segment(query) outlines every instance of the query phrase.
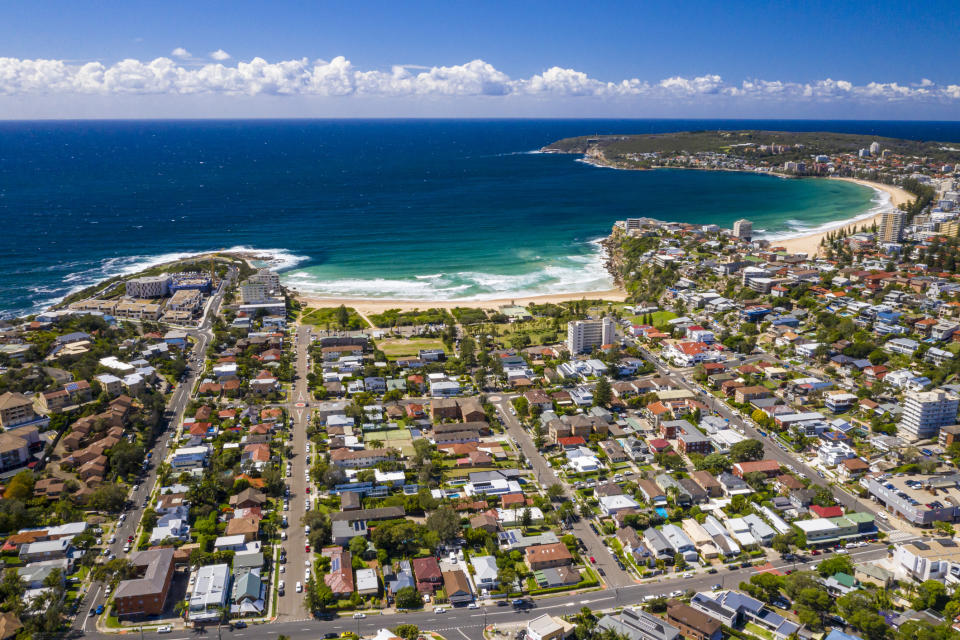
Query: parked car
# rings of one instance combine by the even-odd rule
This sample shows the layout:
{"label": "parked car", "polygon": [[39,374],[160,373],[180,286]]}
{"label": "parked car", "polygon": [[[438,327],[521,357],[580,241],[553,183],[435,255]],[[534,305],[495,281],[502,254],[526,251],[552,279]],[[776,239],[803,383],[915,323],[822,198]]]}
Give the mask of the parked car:
{"label": "parked car", "polygon": [[158,626],[157,633],[162,634],[171,633],[173,629],[171,625],[163,625],[159,627]]}

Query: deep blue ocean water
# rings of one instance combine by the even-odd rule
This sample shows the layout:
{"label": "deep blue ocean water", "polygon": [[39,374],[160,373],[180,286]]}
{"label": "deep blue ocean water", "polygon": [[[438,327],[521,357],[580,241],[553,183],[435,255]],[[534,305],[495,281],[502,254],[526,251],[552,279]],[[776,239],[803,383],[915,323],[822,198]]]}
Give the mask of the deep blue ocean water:
{"label": "deep blue ocean water", "polygon": [[751,218],[757,228],[774,235],[853,217],[876,205],[874,192],[859,186],[815,180],[788,180],[743,174],[678,171],[629,172],[591,167],[570,156],[530,153],[561,137],[600,133],[637,133],[712,128],[753,128],[838,131],[960,142],[960,123],[814,121],[597,120],[535,120],[261,121],[108,121],[0,123],[0,310],[20,312],[38,309],[78,287],[184,253],[240,247],[274,253],[287,281],[303,290],[329,295],[419,299],[503,297],[560,291],[601,290],[609,285],[594,244],[619,218],[643,216],[729,226],[737,217]]}

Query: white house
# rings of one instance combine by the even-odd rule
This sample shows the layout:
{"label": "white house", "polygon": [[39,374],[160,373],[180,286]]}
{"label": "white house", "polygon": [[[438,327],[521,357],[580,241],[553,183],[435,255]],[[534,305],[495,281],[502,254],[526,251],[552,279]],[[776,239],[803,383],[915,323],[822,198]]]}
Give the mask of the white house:
{"label": "white house", "polygon": [[471,557],[471,563],[474,568],[473,578],[478,591],[484,589],[491,590],[496,589],[499,585],[497,564],[494,556],[487,555],[485,556],[475,556]]}
{"label": "white house", "polygon": [[611,496],[602,496],[598,498],[599,505],[605,515],[614,515],[620,511],[628,509],[634,509],[639,508],[639,504],[631,497],[627,495],[615,495]]}

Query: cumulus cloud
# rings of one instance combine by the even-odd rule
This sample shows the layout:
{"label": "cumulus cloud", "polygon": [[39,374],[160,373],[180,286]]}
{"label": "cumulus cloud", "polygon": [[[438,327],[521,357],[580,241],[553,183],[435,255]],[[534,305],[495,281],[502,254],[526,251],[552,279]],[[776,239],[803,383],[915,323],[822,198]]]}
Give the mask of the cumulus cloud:
{"label": "cumulus cloud", "polygon": [[859,85],[845,80],[828,78],[814,82],[799,83],[787,80],[747,79],[734,84],[713,73],[694,77],[677,76],[652,81],[630,78],[612,81],[596,79],[577,69],[551,67],[528,78],[513,78],[480,58],[458,65],[426,67],[399,64],[388,70],[360,70],[342,55],[329,60],[296,59],[272,62],[259,58],[227,64],[230,55],[220,49],[209,55],[217,62],[184,65],[174,59],[195,61],[183,47],[177,47],[169,56],[147,61],[125,59],[108,65],[98,62],[75,64],[59,60],[0,58],[0,95],[43,94],[164,94],[177,95],[216,94],[231,95],[412,97],[416,96],[506,98],[513,96],[612,100],[647,99],[669,103],[703,101],[797,102],[928,103],[953,104],[960,100],[960,84],[940,85],[925,78],[910,84],[877,81]]}

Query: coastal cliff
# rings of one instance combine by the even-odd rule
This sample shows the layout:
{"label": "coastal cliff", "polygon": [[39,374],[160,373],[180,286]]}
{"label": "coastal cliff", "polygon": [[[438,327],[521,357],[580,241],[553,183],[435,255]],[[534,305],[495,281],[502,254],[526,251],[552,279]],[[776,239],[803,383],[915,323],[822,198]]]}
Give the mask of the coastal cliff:
{"label": "coastal cliff", "polygon": [[617,287],[624,288],[625,280],[625,276],[624,272],[625,262],[622,250],[622,240],[624,236],[623,230],[619,225],[614,225],[610,235],[602,240],[600,243],[604,251],[604,266],[610,275]]}

